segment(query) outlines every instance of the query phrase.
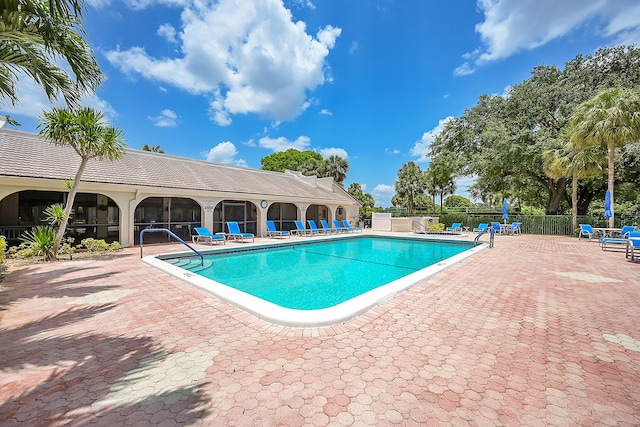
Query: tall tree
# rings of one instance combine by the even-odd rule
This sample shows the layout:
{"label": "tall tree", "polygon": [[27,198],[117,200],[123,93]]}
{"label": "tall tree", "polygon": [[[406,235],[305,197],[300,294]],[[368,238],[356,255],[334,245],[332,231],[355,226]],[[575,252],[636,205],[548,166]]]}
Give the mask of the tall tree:
{"label": "tall tree", "polygon": [[362,187],[359,183],[354,182],[349,185],[347,192],[355,198],[362,206],[360,210],[361,215],[367,215],[367,210],[373,208],[375,205],[375,201],[372,195],[368,193],[364,193]]}
{"label": "tall tree", "polygon": [[425,173],[428,178],[427,178],[434,190],[440,197],[440,213],[443,214],[443,208],[444,196],[455,193],[456,188],[454,168],[450,162],[444,160],[444,158],[433,159]]}
{"label": "tall tree", "polygon": [[[75,105],[88,93],[94,93],[103,77],[92,50],[84,38],[85,34],[82,24],[82,11],[84,3],[82,0],[53,0],[49,1],[29,0],[3,0],[0,16],[0,99],[8,99],[13,105],[19,101],[16,94],[16,85],[22,72],[29,76],[42,87],[50,100],[56,100],[61,94],[69,105]],[[55,62],[61,59],[71,68],[71,75]]]}
{"label": "tall tree", "polygon": [[[300,151],[292,148],[285,151],[276,152],[262,158],[261,161],[262,169],[266,170],[282,172],[286,170],[302,171],[305,175],[319,175],[321,166],[324,165],[324,160],[321,154],[312,150]],[[314,166],[318,169],[313,170]]]}
{"label": "tall tree", "polygon": [[[502,194],[509,192],[508,197],[516,197],[536,207],[544,207],[547,213],[552,214],[559,212],[563,201],[568,200],[567,187],[570,177],[555,178],[547,173],[543,152],[550,150],[560,150],[565,143],[562,135],[568,126],[572,111],[581,103],[591,98],[604,89],[614,87],[624,87],[631,88],[640,86],[640,49],[632,45],[598,50],[594,55],[576,57],[561,69],[555,66],[538,66],[532,72],[530,78],[511,87],[506,95],[482,95],[475,106],[465,111],[462,116],[448,122],[440,136],[432,143],[431,158],[442,156],[457,158],[462,164],[455,173],[462,175],[476,177],[476,182],[471,190],[472,194],[483,198],[489,194]],[[586,180],[579,188],[579,199],[587,199],[600,190],[595,180]]]}
{"label": "tall tree", "polygon": [[544,153],[545,161],[545,169],[552,178],[572,177],[572,194],[571,198],[572,214],[572,225],[574,230],[578,228],[578,224],[577,217],[579,212],[578,203],[578,185],[580,179],[602,175],[604,169],[601,152],[596,149],[591,148],[583,149],[576,148],[569,140],[561,149],[555,150],[549,150]]}
{"label": "tall tree", "polygon": [[607,150],[608,188],[611,194],[611,211],[612,215],[609,219],[609,227],[614,227],[614,182],[615,152],[616,148],[640,139],[640,91],[636,90],[617,88],[612,88],[601,92],[593,98],[579,105],[575,110],[571,118],[571,140],[578,147],[590,147],[599,146]]}
{"label": "tall tree", "polygon": [[141,149],[141,150],[146,151],[160,153],[165,153],[165,152],[161,147],[160,145],[151,146],[145,143]]}
{"label": "tall tree", "polygon": [[418,164],[412,161],[408,161],[398,172],[397,179],[394,185],[397,197],[396,200],[406,200],[408,215],[413,213],[415,198],[419,195],[424,193],[426,186],[425,174]]}
{"label": "tall tree", "polygon": [[57,253],[64,235],[84,169],[91,158],[101,161],[106,159],[112,161],[117,159],[125,153],[125,146],[121,131],[113,127],[105,120],[102,112],[85,107],[76,110],[60,108],[55,108],[48,112],[41,113],[39,127],[41,136],[50,143],[61,146],[68,146],[74,149],[81,158],[81,162],[70,189],[64,212],[64,216],[59,226],[53,251]]}
{"label": "tall tree", "polygon": [[349,170],[349,164],[347,160],[339,156],[335,155],[330,155],[325,161],[321,174],[321,176],[326,177],[332,177],[336,183],[342,186],[345,179]]}

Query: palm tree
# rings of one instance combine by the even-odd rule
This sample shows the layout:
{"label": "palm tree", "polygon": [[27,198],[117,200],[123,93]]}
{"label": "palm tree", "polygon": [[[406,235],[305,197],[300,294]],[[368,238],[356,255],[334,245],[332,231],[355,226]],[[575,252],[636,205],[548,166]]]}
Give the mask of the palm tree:
{"label": "palm tree", "polygon": [[545,161],[545,171],[551,178],[556,179],[572,176],[572,225],[574,230],[578,228],[577,216],[578,212],[578,183],[579,179],[602,175],[604,167],[600,150],[593,147],[581,150],[577,148],[569,141],[565,146],[556,150],[548,150],[543,153],[543,157]]}
{"label": "palm tree", "polygon": [[41,115],[39,124],[40,134],[44,139],[56,145],[72,147],[81,158],[81,162],[70,189],[64,212],[64,216],[59,226],[54,247],[54,254],[57,252],[65,232],[74,201],[84,169],[90,159],[96,159],[100,161],[107,159],[111,161],[118,159],[125,153],[125,145],[123,141],[121,130],[116,129],[104,120],[104,114],[87,107],[75,110],[62,108],[55,108]]}
{"label": "palm tree", "polygon": [[[92,50],[84,38],[85,34],[82,24],[83,0],[53,0],[48,2],[36,0],[4,0],[0,20],[0,99],[9,99],[13,105],[18,101],[15,91],[17,82],[23,73],[29,76],[42,87],[50,100],[56,100],[61,93],[69,105],[75,105],[89,92],[94,93],[103,77]],[[62,67],[57,65],[58,60],[64,60],[71,70],[73,77]]]}
{"label": "palm tree", "polygon": [[424,193],[426,185],[425,175],[419,165],[412,161],[408,161],[398,172],[398,177],[394,185],[397,197],[396,201],[406,200],[408,214],[413,214],[414,201],[417,196]]}
{"label": "palm tree", "polygon": [[160,145],[151,146],[145,143],[141,149],[141,150],[146,151],[160,153],[165,153],[163,149],[162,149]]}
{"label": "palm tree", "polygon": [[604,90],[593,98],[576,107],[570,119],[571,139],[577,148],[595,147],[599,146],[607,149],[608,157],[608,189],[611,194],[611,209],[612,215],[609,220],[609,227],[614,227],[614,176],[615,148],[640,139],[640,91],[618,88]]}
{"label": "palm tree", "polygon": [[346,178],[347,173],[349,170],[349,165],[347,160],[339,156],[335,155],[330,155],[325,161],[324,168],[322,175],[325,177],[332,177],[336,183],[343,186],[343,182]]}

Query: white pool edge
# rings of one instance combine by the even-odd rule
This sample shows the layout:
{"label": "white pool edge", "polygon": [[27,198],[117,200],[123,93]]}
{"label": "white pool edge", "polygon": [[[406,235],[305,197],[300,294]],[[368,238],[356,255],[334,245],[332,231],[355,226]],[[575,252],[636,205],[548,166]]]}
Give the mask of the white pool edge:
{"label": "white pool edge", "polygon": [[300,328],[323,327],[339,324],[354,318],[385,302],[431,276],[467,258],[488,247],[488,244],[481,244],[430,266],[393,281],[329,308],[310,310],[301,310],[286,308],[259,298],[223,284],[177,267],[157,258],[166,254],[147,256],[141,259],[147,264],[215,296],[260,319],[277,325]]}

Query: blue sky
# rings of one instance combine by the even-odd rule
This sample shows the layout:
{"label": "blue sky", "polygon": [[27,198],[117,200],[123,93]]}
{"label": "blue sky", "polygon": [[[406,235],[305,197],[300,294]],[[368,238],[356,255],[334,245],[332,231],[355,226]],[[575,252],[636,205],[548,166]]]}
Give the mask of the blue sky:
{"label": "blue sky", "polygon": [[[316,150],[326,157],[335,153],[348,159],[350,168],[344,187],[356,181],[374,196],[377,206],[389,206],[398,169],[410,159],[427,168],[427,148],[447,117],[459,116],[483,94],[502,94],[509,86],[527,79],[535,65],[562,65],[580,54],[593,54],[597,48],[622,44],[640,44],[640,2],[633,0],[488,0],[468,1],[372,0],[89,0],[85,23],[88,39],[107,78],[97,94],[84,102],[103,111],[114,125],[123,130],[128,146],[139,149],[145,144],[161,146],[168,154],[256,168],[263,156],[289,148]],[[0,114],[8,114],[22,124],[21,130],[36,132],[38,114],[51,107],[43,92],[23,77],[16,107],[0,103]],[[470,179],[460,180],[457,193],[465,195]]]}

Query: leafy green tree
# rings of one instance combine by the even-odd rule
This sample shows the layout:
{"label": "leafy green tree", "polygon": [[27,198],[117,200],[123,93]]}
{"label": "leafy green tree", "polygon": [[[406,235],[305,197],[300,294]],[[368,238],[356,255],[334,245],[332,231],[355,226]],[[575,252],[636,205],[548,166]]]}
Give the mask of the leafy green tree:
{"label": "leafy green tree", "polygon": [[443,207],[444,195],[453,194],[457,187],[455,181],[455,174],[453,165],[442,157],[437,159],[432,160],[426,172],[427,178],[434,192],[440,196],[440,212],[443,213]]}
{"label": "leafy green tree", "polygon": [[549,150],[544,153],[545,163],[545,169],[550,177],[557,178],[571,176],[572,180],[572,194],[571,198],[572,212],[572,221],[573,229],[577,229],[578,225],[577,217],[579,213],[586,214],[586,212],[579,212],[578,193],[579,180],[587,177],[602,176],[604,168],[601,153],[596,149],[590,148],[581,150],[575,147],[571,142],[567,142],[561,149],[555,150]]}
{"label": "leafy green tree", "polygon": [[53,144],[63,146],[68,146],[74,149],[81,158],[80,164],[68,196],[62,220],[59,226],[53,250],[54,254],[57,253],[64,235],[84,169],[90,159],[105,160],[113,161],[121,157],[125,152],[124,143],[121,131],[115,128],[105,121],[103,113],[87,107],[77,109],[55,108],[48,112],[41,113],[39,127],[41,137]]}
{"label": "leafy green tree", "polygon": [[162,146],[158,145],[151,146],[147,144],[144,144],[141,149],[141,150],[146,151],[160,153],[165,153],[165,151],[160,147]]}
{"label": "leafy green tree", "polygon": [[474,205],[469,199],[459,195],[451,195],[445,199],[444,204],[445,207],[450,208],[469,207],[473,207]]}
{"label": "leafy green tree", "polygon": [[[543,152],[561,150],[566,141],[563,135],[569,125],[569,120],[577,106],[605,89],[613,87],[632,88],[640,86],[640,48],[631,45],[598,50],[593,56],[577,56],[562,69],[555,66],[539,66],[534,69],[530,78],[511,87],[506,95],[482,95],[475,106],[465,111],[462,116],[448,122],[440,136],[432,144],[430,156],[435,160],[440,157],[456,160],[457,176],[476,176],[476,182],[470,190],[473,195],[484,200],[496,194],[518,199],[533,207],[544,207],[548,214],[559,213],[563,200],[568,200],[567,187],[570,177],[566,176],[554,177],[548,173]],[[588,200],[601,190],[596,180],[586,180],[578,187],[580,200]]]}
{"label": "leafy green tree", "polygon": [[418,195],[423,194],[426,188],[426,182],[425,175],[419,165],[412,161],[408,161],[398,172],[397,179],[394,185],[397,197],[395,203],[392,198],[392,202],[395,206],[396,203],[402,201],[406,202],[406,207],[409,215],[413,213],[415,199]]}
{"label": "leafy green tree", "polygon": [[[84,38],[85,34],[82,24],[83,2],[78,0],[54,0],[50,1],[26,0],[3,0],[0,16],[0,99],[7,99],[13,104],[17,103],[16,85],[22,72],[27,75],[43,88],[50,101],[58,98],[61,94],[69,105],[75,105],[88,93],[94,93],[103,77],[92,50]],[[61,59],[71,70],[72,75],[68,74],[64,67],[57,64]]]}
{"label": "leafy green tree", "polygon": [[330,155],[325,161],[320,175],[324,177],[332,177],[334,181],[338,184],[342,186],[345,179],[349,170],[349,164],[347,160],[339,156],[335,155]]}
{"label": "leafy green tree", "polygon": [[[306,175],[319,175],[320,167],[324,165],[324,160],[321,154],[311,150],[301,151],[292,148],[285,151],[273,153],[261,159],[262,170],[266,170],[282,172],[286,170],[302,171]],[[314,171],[313,167],[318,167]]]}
{"label": "leafy green tree", "polygon": [[612,203],[611,209],[612,215],[609,221],[609,227],[614,227],[614,186],[615,152],[616,148],[640,139],[640,91],[620,88],[611,88],[603,91],[593,98],[579,105],[574,112],[571,118],[571,140],[578,147],[601,147],[607,151],[608,165],[608,189],[611,193]]}
{"label": "leafy green tree", "polygon": [[355,198],[362,206],[360,209],[361,216],[366,216],[368,210],[372,209],[375,205],[375,201],[372,195],[368,193],[364,193],[360,184],[355,182],[350,184],[347,190],[347,192]]}

